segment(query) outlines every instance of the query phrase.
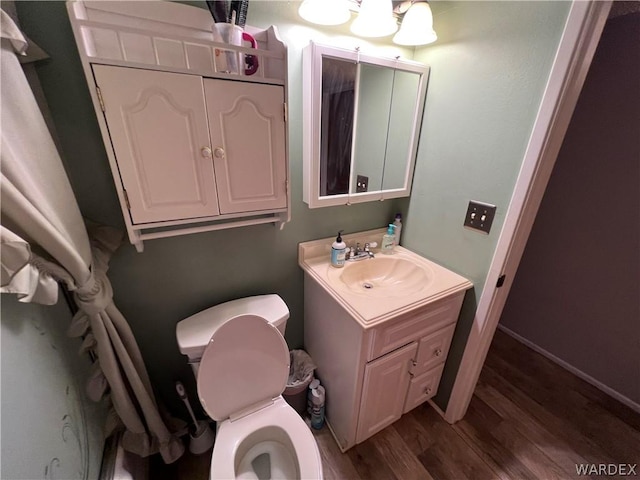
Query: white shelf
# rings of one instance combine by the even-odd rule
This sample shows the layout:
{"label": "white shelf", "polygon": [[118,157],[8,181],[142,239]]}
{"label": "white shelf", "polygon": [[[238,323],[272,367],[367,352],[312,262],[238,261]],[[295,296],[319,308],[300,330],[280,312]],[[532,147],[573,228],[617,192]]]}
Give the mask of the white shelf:
{"label": "white shelf", "polygon": [[[96,63],[195,74],[203,76],[284,85],[286,81],[286,48],[273,27],[266,30],[260,30],[249,26],[244,29],[257,40],[258,48],[254,49],[214,42],[211,28],[213,21],[208,12],[202,9],[166,2],[110,2],[94,1],[88,2],[74,1],[67,5],[82,57],[86,57],[90,63]],[[237,55],[240,65],[244,65],[244,55],[251,55],[258,59],[259,66],[255,74],[248,76],[242,71],[238,73],[228,73],[224,71],[226,54]]]}

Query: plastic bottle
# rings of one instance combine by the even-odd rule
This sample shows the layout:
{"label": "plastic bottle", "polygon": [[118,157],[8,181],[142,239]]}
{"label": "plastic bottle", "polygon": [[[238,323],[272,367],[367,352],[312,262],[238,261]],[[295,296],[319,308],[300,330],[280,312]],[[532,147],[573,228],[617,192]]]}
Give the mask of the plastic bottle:
{"label": "plastic bottle", "polygon": [[389,224],[387,232],[383,237],[381,248],[381,252],[384,254],[391,254],[395,246],[395,234],[394,232],[395,228],[395,224]]}
{"label": "plastic bottle", "polygon": [[325,396],[325,388],[319,384],[319,381],[315,380],[317,383],[310,391],[311,407],[311,426],[315,429],[321,429],[324,424]]}
{"label": "plastic bottle", "polygon": [[331,255],[331,264],[333,267],[340,268],[344,267],[345,262],[346,250],[346,243],[342,239],[341,235],[344,230],[340,230],[337,237],[335,242],[332,244]]}
{"label": "plastic bottle", "polygon": [[395,217],[395,219],[393,223],[396,228],[395,229],[395,243],[396,245],[400,245],[402,226],[402,215],[401,213],[397,213]]}
{"label": "plastic bottle", "polygon": [[314,378],[309,385],[308,389],[307,398],[307,412],[310,416],[312,412],[313,403],[312,405],[312,390],[317,388],[320,384],[319,380]]}

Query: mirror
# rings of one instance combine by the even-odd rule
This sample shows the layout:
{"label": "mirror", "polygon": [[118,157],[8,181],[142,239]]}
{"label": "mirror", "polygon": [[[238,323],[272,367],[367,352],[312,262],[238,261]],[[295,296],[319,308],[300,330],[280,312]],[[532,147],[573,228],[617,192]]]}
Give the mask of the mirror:
{"label": "mirror", "polygon": [[320,196],[347,194],[349,190],[349,183],[351,164],[356,77],[357,69],[356,63],[327,57],[322,57],[322,77],[320,169]]}
{"label": "mirror", "polygon": [[397,59],[385,59],[346,50],[311,43],[303,52],[304,146],[304,200],[312,208],[400,197],[410,195],[411,183],[426,90],[429,68],[416,62]]}
{"label": "mirror", "polygon": [[[350,189],[350,193],[362,193],[381,190],[383,181],[383,174],[388,134],[390,106],[392,101],[394,70],[377,65],[360,63],[360,72],[358,85],[357,121],[353,162],[354,173]],[[357,181],[363,177],[367,178],[367,182]]]}

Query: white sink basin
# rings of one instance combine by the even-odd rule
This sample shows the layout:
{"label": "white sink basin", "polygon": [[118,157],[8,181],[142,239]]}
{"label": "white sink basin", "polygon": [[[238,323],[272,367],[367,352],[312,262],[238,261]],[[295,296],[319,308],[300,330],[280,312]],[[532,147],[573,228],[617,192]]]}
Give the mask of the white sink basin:
{"label": "white sink basin", "polygon": [[[471,282],[457,274],[411,251],[398,245],[389,256],[375,251],[375,258],[347,262],[343,268],[335,268],[330,265],[330,255],[333,238],[326,238],[299,244],[299,263],[305,272],[305,289],[307,282],[314,282],[321,286],[323,291],[349,312],[363,327],[368,328],[396,316],[470,288]],[[387,229],[381,229],[341,236],[350,245],[380,242]],[[318,297],[318,306],[324,305],[327,299]]]}
{"label": "white sink basin", "polygon": [[347,262],[344,268],[330,273],[329,277],[332,282],[339,282],[353,292],[366,295],[381,296],[403,296],[410,295],[427,288],[432,281],[432,276],[425,266],[420,266],[405,258],[386,257],[379,254],[377,257],[356,262]]}

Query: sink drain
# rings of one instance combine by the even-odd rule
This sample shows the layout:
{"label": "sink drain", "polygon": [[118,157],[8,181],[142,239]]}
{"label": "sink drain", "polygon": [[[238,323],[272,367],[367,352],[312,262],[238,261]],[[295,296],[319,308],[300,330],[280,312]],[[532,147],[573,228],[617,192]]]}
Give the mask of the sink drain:
{"label": "sink drain", "polygon": [[366,289],[372,289],[373,287],[373,285],[369,283],[364,282],[362,286]]}

